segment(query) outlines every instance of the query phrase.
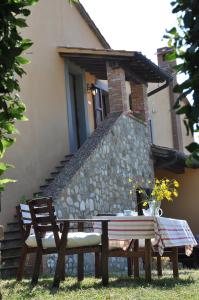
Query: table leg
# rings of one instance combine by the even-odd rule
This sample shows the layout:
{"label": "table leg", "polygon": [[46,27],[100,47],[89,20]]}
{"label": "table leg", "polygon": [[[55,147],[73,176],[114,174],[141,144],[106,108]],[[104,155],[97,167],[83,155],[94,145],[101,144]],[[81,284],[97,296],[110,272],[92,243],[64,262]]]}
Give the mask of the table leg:
{"label": "table leg", "polygon": [[158,253],[157,255],[157,268],[158,276],[161,277],[162,275],[162,264],[161,257]]}
{"label": "table leg", "polygon": [[172,252],[172,256],[173,272],[173,277],[175,278],[179,278],[178,262],[178,249],[177,247],[173,247]]}
{"label": "table leg", "polygon": [[151,240],[149,239],[145,239],[145,277],[146,281],[151,281]]}
{"label": "table leg", "polygon": [[[133,262],[134,270],[133,268],[134,275],[134,279],[139,279],[139,257],[138,255],[135,257],[133,257]],[[139,240],[135,240],[134,243],[134,251],[135,255],[138,254],[139,248]]]}

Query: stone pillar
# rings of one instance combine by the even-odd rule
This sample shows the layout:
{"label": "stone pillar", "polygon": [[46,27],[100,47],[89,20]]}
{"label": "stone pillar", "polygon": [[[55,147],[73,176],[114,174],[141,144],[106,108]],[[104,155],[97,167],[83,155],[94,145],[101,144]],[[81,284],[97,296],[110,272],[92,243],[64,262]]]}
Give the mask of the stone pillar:
{"label": "stone pillar", "polygon": [[131,81],[130,83],[131,89],[131,97],[132,101],[133,115],[134,115],[147,123],[148,123],[149,117],[148,105],[147,100],[147,86],[142,84],[135,84],[135,83]]}
{"label": "stone pillar", "polygon": [[108,83],[109,95],[110,113],[128,111],[129,109],[129,104],[127,100],[126,86],[125,81],[125,73],[124,69],[120,67],[117,63],[107,62],[107,77]]}

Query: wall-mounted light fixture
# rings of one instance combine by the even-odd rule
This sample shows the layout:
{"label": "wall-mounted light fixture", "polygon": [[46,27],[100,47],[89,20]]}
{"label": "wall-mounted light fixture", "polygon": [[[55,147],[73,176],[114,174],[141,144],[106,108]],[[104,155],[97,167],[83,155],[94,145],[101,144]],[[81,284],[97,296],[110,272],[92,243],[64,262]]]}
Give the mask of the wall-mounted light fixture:
{"label": "wall-mounted light fixture", "polygon": [[97,93],[97,89],[94,84],[87,84],[87,92],[91,92],[94,97]]}

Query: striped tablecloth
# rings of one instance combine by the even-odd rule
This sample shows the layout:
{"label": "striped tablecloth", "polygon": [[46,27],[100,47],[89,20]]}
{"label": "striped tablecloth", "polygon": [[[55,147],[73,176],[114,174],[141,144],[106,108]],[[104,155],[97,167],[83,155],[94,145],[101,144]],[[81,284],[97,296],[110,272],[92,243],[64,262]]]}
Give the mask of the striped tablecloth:
{"label": "striped tablecloth", "polygon": [[[189,255],[192,253],[193,246],[198,245],[191,231],[187,221],[183,220],[174,219],[161,217],[157,217],[139,216],[135,217],[129,216],[101,216],[95,218],[112,220],[108,224],[108,229],[109,243],[111,248],[119,247],[126,248],[128,247],[129,243],[132,239],[137,239],[141,240],[139,244],[143,245],[142,240],[148,239],[152,239],[152,245],[158,247],[159,254],[162,255],[164,251],[164,248],[168,247],[185,246],[186,254]],[[94,222],[93,227],[95,232],[101,232],[101,226],[99,222]]]}

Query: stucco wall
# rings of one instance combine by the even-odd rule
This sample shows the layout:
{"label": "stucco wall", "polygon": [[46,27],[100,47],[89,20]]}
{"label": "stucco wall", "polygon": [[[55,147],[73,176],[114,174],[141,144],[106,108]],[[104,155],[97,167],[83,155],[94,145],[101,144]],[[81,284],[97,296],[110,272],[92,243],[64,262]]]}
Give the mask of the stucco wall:
{"label": "stucco wall", "polygon": [[29,27],[24,31],[24,36],[29,38],[35,43],[25,55],[32,61],[26,68],[27,74],[23,79],[21,83],[21,95],[27,107],[28,122],[18,124],[20,134],[17,138],[17,143],[8,152],[6,156],[7,161],[14,164],[16,168],[6,174],[18,180],[18,183],[13,184],[3,193],[2,202],[2,209],[0,213],[0,223],[4,224],[12,219],[15,212],[15,206],[22,196],[31,197],[33,192],[37,192],[39,186],[63,157],[69,153],[68,136],[67,112],[64,70],[64,61],[57,53],[56,46],[76,46],[96,48],[103,48],[99,41],[76,9],[65,0],[41,0],[32,9],[32,14],[28,19],[28,23]]}
{"label": "stucco wall", "polygon": [[[152,122],[153,138],[153,143],[157,145],[173,148],[172,128],[171,121],[170,107],[169,94],[169,90],[170,89],[166,88],[148,98],[149,112],[150,118]],[[149,84],[149,90],[147,91],[150,91],[158,87],[158,84]]]}
{"label": "stucco wall", "polygon": [[179,192],[179,197],[174,200],[173,203],[167,202],[166,201],[162,202],[162,208],[166,217],[169,217],[187,220],[193,232],[198,234],[199,232],[199,190],[198,186],[199,170],[190,169],[186,169],[184,174],[176,174],[163,170],[156,171],[155,175],[158,178],[163,178],[165,177],[170,178],[174,178],[179,181],[180,185]]}

